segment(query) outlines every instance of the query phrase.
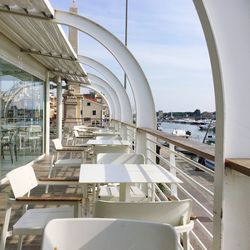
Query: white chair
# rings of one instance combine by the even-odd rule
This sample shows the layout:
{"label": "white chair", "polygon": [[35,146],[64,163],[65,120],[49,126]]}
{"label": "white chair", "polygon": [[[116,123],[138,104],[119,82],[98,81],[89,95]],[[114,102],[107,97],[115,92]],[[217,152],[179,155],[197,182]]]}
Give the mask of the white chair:
{"label": "white chair", "polygon": [[141,164],[145,163],[145,158],[143,154],[129,153],[98,153],[97,156],[97,164],[117,163],[124,164]]}
{"label": "white chair", "polygon": [[28,138],[30,150],[31,152],[33,148],[33,152],[35,152],[37,148],[38,144],[42,145],[42,127],[39,125],[31,125],[28,129]]}
{"label": "white chair", "polygon": [[157,223],[144,222],[139,221],[108,219],[100,219],[86,218],[84,219],[57,219],[49,222],[44,231],[42,246],[42,250],[80,250],[126,250],[130,249],[137,250],[177,250],[177,238],[174,229],[169,225],[165,225]]}
{"label": "white chair", "polygon": [[[72,146],[62,146],[61,142],[58,138],[51,141],[53,142],[55,148],[55,152],[52,156],[51,162],[49,170],[48,177],[49,179],[52,175],[52,173],[56,168],[69,167],[75,167],[79,168],[82,163],[84,163],[85,160],[87,156],[87,153],[91,150],[91,146],[90,145]],[[61,158],[60,160],[60,153],[70,153],[71,157],[69,158]],[[79,158],[72,158],[72,152],[73,153],[81,153],[83,157]]]}
{"label": "white chair", "polygon": [[[41,235],[45,226],[51,219],[58,218],[69,218],[78,217],[80,214],[80,207],[82,200],[82,198],[78,196],[70,197],[59,196],[55,197],[41,196],[29,196],[31,190],[39,185],[35,175],[34,171],[32,167],[28,165],[13,170],[6,175],[8,179],[11,186],[14,197],[8,200],[4,222],[2,230],[0,246],[0,250],[4,250],[6,243],[6,238],[12,235],[19,235],[18,249],[22,249],[22,241],[24,235]],[[10,231],[8,231],[11,214],[12,206],[15,204],[24,205],[23,214],[19,220],[13,225],[13,229]],[[27,209],[27,204],[39,205],[68,205],[63,207],[37,208],[31,209]],[[24,195],[28,194],[28,196]]]}
{"label": "white chair", "polygon": [[94,155],[98,156],[97,155],[97,154],[104,153],[130,153],[131,151],[130,146],[126,145],[96,145],[93,147]]}
{"label": "white chair", "polygon": [[124,202],[102,201],[100,200],[96,202],[94,212],[94,217],[103,218],[110,218],[131,219],[138,220],[149,221],[167,224],[174,226],[177,233],[182,236],[183,244],[183,249],[190,249],[189,233],[193,228],[193,221],[190,221],[190,218],[192,209],[191,204],[191,200],[187,199],[188,200],[174,201],[150,202]]}
{"label": "white chair", "polygon": [[76,130],[73,131],[74,144],[75,146],[79,145],[80,146],[85,143],[90,139],[94,137],[92,133],[86,131],[80,135],[79,136],[79,132]]}
{"label": "white chair", "polygon": [[[97,164],[113,164],[117,163],[124,164],[141,164],[145,163],[145,159],[144,155],[140,154],[132,153],[99,153],[101,154],[97,154]],[[97,195],[99,199],[103,200],[107,200],[118,201],[119,199],[119,186],[117,185],[111,184],[113,185],[104,185],[100,186]],[[134,186],[130,186],[130,195],[132,200],[135,201],[142,201],[146,199],[147,198],[144,192],[137,186],[133,185]]]}

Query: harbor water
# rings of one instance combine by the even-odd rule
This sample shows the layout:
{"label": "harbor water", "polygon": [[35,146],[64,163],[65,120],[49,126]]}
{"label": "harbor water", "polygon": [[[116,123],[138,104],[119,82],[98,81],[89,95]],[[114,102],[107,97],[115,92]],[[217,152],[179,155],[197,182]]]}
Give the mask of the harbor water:
{"label": "harbor water", "polygon": [[[161,122],[160,129],[164,132],[172,134],[173,130],[176,129],[184,130],[189,131],[191,132],[191,136],[188,138],[190,139],[202,142],[206,133],[206,131],[202,130],[201,131],[198,125],[187,124],[183,124],[170,122]],[[213,138],[215,138],[215,133],[211,131],[209,131],[208,136],[210,136]]]}

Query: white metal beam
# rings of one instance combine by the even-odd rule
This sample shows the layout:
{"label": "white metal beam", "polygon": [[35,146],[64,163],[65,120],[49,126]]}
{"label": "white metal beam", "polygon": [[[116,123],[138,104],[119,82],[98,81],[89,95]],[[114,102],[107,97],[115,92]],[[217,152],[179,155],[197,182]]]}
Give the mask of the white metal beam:
{"label": "white metal beam", "polygon": [[123,45],[121,41],[117,39],[114,35],[96,23],[84,17],[71,13],[58,10],[55,10],[55,15],[52,21],[61,24],[67,25],[75,28],[89,35],[98,41],[111,52],[126,73],[127,76],[131,84],[131,88],[135,96],[136,104],[137,126],[141,127],[156,128],[156,120],[155,107],[153,98],[150,87],[144,73],[136,60],[130,51]]}
{"label": "white metal beam", "polygon": [[249,67],[250,63],[250,24],[249,19],[250,1],[242,0],[235,1],[233,0],[193,0],[202,24],[208,46],[213,74],[216,103],[216,156],[214,202],[214,244],[213,249],[245,249],[249,248],[250,242],[249,214],[250,200],[246,198],[248,194],[244,193],[250,185],[249,179],[231,170],[226,170],[224,166],[225,158],[250,158],[250,118],[249,113],[250,73]]}

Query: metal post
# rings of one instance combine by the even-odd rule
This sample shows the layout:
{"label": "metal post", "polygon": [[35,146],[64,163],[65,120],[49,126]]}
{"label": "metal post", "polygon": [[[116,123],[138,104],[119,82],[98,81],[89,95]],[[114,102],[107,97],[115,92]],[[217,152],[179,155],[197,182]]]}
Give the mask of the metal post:
{"label": "metal post", "polygon": [[61,142],[62,138],[62,82],[60,77],[58,77],[57,88],[57,136],[60,140]]}
{"label": "metal post", "polygon": [[[175,177],[176,175],[176,169],[174,167],[176,166],[175,155],[175,154],[171,152],[170,155],[170,171]],[[171,184],[171,195],[175,196],[176,198],[177,196],[177,185],[175,184]],[[169,148],[171,151],[175,151],[175,145],[171,144],[169,144]]]}
{"label": "metal post", "polygon": [[50,151],[50,86],[49,75],[49,71],[47,71],[46,79],[45,84],[45,145],[45,154],[48,155],[49,155]]}

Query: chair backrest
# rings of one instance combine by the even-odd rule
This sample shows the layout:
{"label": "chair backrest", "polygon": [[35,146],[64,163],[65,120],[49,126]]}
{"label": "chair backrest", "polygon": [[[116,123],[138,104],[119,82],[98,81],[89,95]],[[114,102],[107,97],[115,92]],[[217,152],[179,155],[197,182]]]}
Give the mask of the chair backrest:
{"label": "chair backrest", "polygon": [[137,250],[173,250],[177,249],[177,237],[173,228],[169,225],[162,225],[164,224],[128,220],[104,219],[83,218],[76,219],[56,219],[49,222],[45,228],[43,236],[42,250],[69,250],[67,249],[75,250],[95,250],[99,249],[106,250],[126,250],[130,249]]}
{"label": "chair backrest", "polygon": [[145,159],[144,155],[140,154],[132,153],[99,153],[101,154],[97,154],[97,163],[100,164],[114,163],[125,164],[143,164],[145,163]]}
{"label": "chair backrest", "polygon": [[96,202],[94,213],[94,217],[103,218],[114,218],[131,219],[149,221],[171,224],[173,226],[178,226],[186,224],[190,221],[191,209],[191,200],[187,199],[186,200],[176,201],[149,202],[127,202],[105,201],[100,200]]}
{"label": "chair backrest", "polygon": [[99,135],[101,136],[96,136],[96,140],[122,140],[121,136],[119,135]]}
{"label": "chair backrest", "polygon": [[74,137],[79,137],[79,134],[77,130],[74,130],[73,133]]}
{"label": "chair backrest", "polygon": [[95,145],[93,148],[95,156],[96,155],[100,153],[130,153],[130,149],[131,150],[129,146],[127,145]]}
{"label": "chair backrest", "polygon": [[20,167],[13,170],[6,174],[7,177],[10,183],[15,198],[21,197],[27,193],[32,189],[38,185],[38,183],[33,169],[30,165],[27,165]]}
{"label": "chair backrest", "polygon": [[52,141],[56,150],[59,149],[63,149],[62,143],[61,142],[59,138],[55,139],[52,140]]}
{"label": "chair backrest", "polygon": [[31,125],[28,129],[30,133],[41,133],[42,131],[42,129],[40,125]]}

